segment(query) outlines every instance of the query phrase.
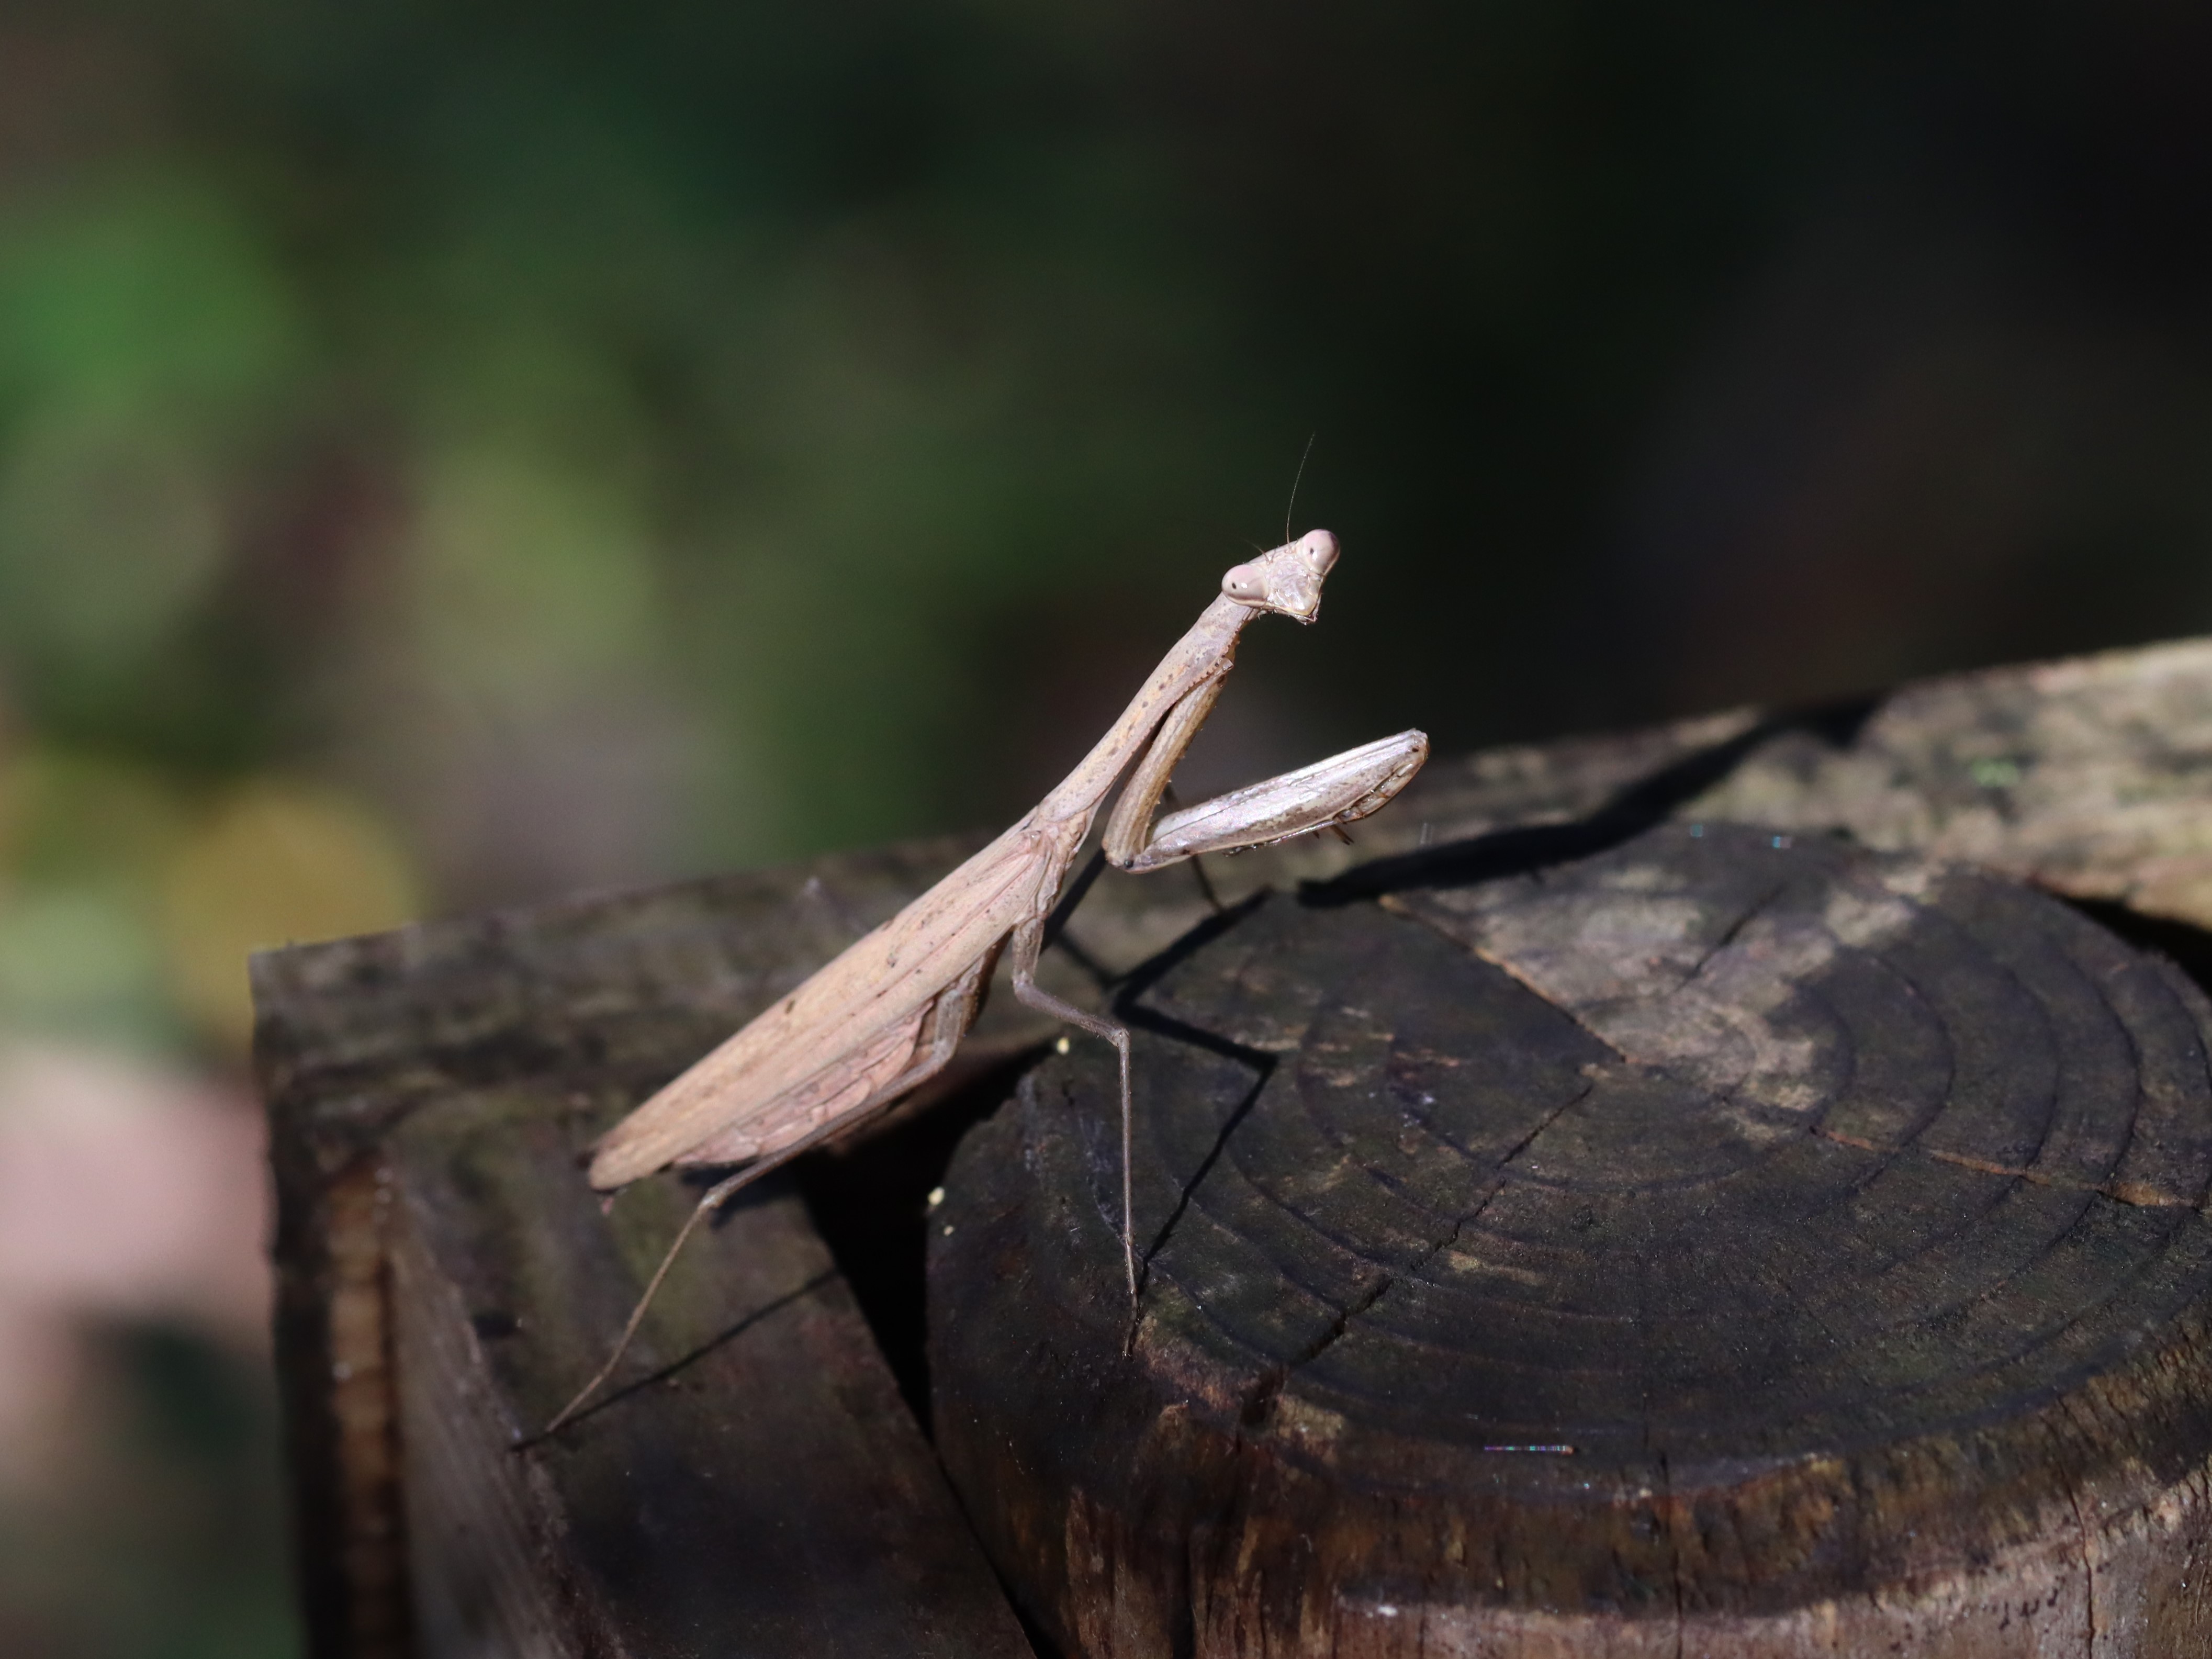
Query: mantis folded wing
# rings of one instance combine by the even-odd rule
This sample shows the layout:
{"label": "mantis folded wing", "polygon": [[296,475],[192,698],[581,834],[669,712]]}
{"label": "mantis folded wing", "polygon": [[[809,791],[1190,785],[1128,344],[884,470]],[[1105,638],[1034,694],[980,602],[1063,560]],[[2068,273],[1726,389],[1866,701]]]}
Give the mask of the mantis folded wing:
{"label": "mantis folded wing", "polygon": [[1334,537],[1317,530],[1226,572],[1221,591],[1084,761],[1030,812],[894,917],[870,933],[634,1111],[597,1146],[589,1174],[594,1188],[613,1189],[671,1164],[746,1164],[705,1194],[664,1257],[605,1366],[546,1427],[549,1434],[569,1419],[611,1375],[679,1249],[706,1215],[745,1184],[891,1103],[945,1066],[975,1018],[1000,949],[1010,946],[1012,988],[1022,1002],[1113,1042],[1120,1056],[1124,1255],[1133,1307],[1137,1295],[1129,1162],[1132,1115],[1129,1034],[1121,1025],[1054,999],[1034,982],[1047,920],[1107,793],[1128,775],[1102,839],[1109,863],[1146,872],[1206,852],[1243,850],[1357,820],[1388,804],[1416,775],[1429,751],[1425,734],[1410,730],[1153,820],[1172,772],[1218,696],[1243,626],[1265,611],[1313,622],[1323,580],[1339,556]]}

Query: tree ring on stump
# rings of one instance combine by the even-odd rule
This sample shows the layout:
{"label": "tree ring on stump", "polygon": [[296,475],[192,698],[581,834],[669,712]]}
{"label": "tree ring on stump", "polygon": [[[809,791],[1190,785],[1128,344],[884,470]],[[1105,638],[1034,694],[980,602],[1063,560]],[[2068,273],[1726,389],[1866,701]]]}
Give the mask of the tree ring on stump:
{"label": "tree ring on stump", "polygon": [[1111,1051],[1079,1036],[962,1145],[930,1230],[931,1369],[939,1448],[1001,1572],[1046,1632],[1080,1655],[2212,1652],[2212,1104],[2206,1000],[2186,979],[2051,897],[1982,875],[1730,825],[1665,826],[1597,855],[1459,888],[1413,888],[1332,908],[1269,896],[1205,926],[1136,978],[1119,1003],[1135,1035],[1135,1194],[1144,1291],[1133,1328],[1122,1275],[1116,1083]]}

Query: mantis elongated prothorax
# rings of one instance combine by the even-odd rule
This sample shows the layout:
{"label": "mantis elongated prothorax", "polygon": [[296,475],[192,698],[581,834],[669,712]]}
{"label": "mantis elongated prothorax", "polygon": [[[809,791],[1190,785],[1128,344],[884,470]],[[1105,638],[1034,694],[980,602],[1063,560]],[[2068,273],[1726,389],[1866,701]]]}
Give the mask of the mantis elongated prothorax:
{"label": "mantis elongated prothorax", "polygon": [[1265,612],[1311,623],[1339,547],[1329,532],[1316,531],[1227,571],[1214,598],[1085,760],[1032,811],[891,919],[871,932],[623,1119],[597,1146],[589,1171],[594,1188],[613,1189],[672,1164],[745,1165],[705,1194],[653,1276],[607,1364],[547,1428],[565,1423],[612,1373],[677,1252],[704,1217],[745,1184],[896,1101],[945,1066],[974,1020],[998,953],[1010,944],[1012,990],[1023,1002],[1113,1043],[1120,1055],[1124,1256],[1133,1306],[1137,1295],[1129,1162],[1132,1115],[1129,1034],[1121,1024],[1054,999],[1034,982],[1048,915],[1108,793],[1127,776],[1103,836],[1104,857],[1121,869],[1146,872],[1206,852],[1243,850],[1358,820],[1389,802],[1426,760],[1426,735],[1410,730],[1153,820],[1173,771],[1219,695],[1243,628]]}

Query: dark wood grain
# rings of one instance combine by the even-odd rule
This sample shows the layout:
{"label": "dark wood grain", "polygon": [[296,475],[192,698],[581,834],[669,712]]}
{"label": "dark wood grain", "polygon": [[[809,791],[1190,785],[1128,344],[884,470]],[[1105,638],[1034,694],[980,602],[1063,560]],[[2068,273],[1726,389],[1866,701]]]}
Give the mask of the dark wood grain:
{"label": "dark wood grain", "polygon": [[2212,1457],[2212,1232],[2200,1211],[2212,1173],[2211,1006],[2185,977],[2051,899],[1989,877],[1716,823],[1662,828],[1592,856],[1328,906],[1268,898],[1197,933],[1131,983],[1121,1005],[1139,1030],[1139,1227],[1148,1267],[1136,1326],[1120,1284],[1113,1069],[1083,1048],[1045,1065],[957,1157],[932,1249],[932,1356],[939,1447],[1002,1568],[1048,1630],[1083,1655],[1677,1652],[2172,1653],[2174,1632],[2212,1629],[2212,1596],[2188,1565],[2211,1536],[2200,1474]]}

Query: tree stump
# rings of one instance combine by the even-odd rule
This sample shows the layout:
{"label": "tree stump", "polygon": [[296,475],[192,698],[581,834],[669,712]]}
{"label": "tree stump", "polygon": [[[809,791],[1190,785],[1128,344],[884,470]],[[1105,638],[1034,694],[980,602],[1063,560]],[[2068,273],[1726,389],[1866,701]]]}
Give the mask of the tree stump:
{"label": "tree stump", "polygon": [[[2158,1070],[2152,987],[2196,1012],[2179,982],[2007,889],[1960,885],[2125,966],[2103,989],[2144,1076],[2129,1151],[2100,1171],[2086,1116],[2006,1146],[2027,1106],[1980,1085],[1909,1136],[1882,1139],[1879,1073],[1821,1106],[1790,1106],[1839,1054],[1757,1002],[1701,1009],[1765,1058],[1729,1098],[1677,1120],[1659,1088],[1698,1083],[1671,1025],[1638,1032],[1485,906],[1666,823],[1755,822],[1796,860],[1849,857],[1771,836],[1848,831],[1867,847],[1958,860],[2058,891],[2211,975],[2212,640],[1953,677],[1812,715],[1737,710],[1642,731],[1441,759],[1351,848],[1314,837],[1185,873],[1097,881],[1042,965],[1054,994],[1091,1008],[1127,1001],[1143,1043],[1148,1319],[1127,1358],[1113,1200],[1101,1061],[1086,1039],[1035,1077],[991,1146],[1038,1160],[1026,1186],[979,1146],[927,1231],[963,1253],[998,1240],[1013,1283],[937,1294],[945,1441],[1005,1571],[1052,1624],[1096,1651],[1193,1649],[1244,1618],[1256,1653],[1306,1618],[1440,1650],[1745,1653],[1747,1641],[1956,1653],[2196,1654],[2207,1650],[2188,1550],[2206,1483],[2185,1249],[2201,1223],[2164,1199],[2187,1189],[2193,1089]],[[262,954],[253,971],[278,1199],[276,1337],[308,1638],[316,1659],[424,1659],[505,1650],[592,1654],[1019,1652],[1024,1641],[907,1404],[927,1399],[921,1313],[925,1210],[952,1122],[999,1103],[1005,1070],[949,1109],[811,1158],[698,1244],[620,1395],[556,1442],[515,1448],[601,1353],[690,1189],[670,1178],[603,1215],[571,1161],[592,1134],[957,862],[976,842],[925,843]],[[2014,1413],[1972,1419],[1974,1374],[1929,1381],[1966,1415],[1922,1432],[1896,1370],[1989,1351],[2015,1301],[2091,1293],[2106,1272],[2124,1286],[1981,1380]],[[1364,1185],[1401,1199],[1386,1234],[1335,1237],[1269,1314],[1267,1256],[1198,1274],[1200,1237],[1267,1245]],[[1546,1323],[1559,1240],[1500,1231],[1570,1148],[1626,1172],[1564,1211],[1597,1317]],[[1528,1366],[1478,1389],[1467,1330],[1387,1374],[1370,1423],[1328,1403],[1389,1334],[1457,1308]],[[1798,1228],[1695,1207],[1774,1164],[1826,1180],[1869,1171]],[[1785,1379],[1865,1372],[1859,1443],[1793,1454]],[[1022,1065],[1056,1035],[1000,990],[962,1051],[964,1064]],[[1514,1095],[1565,1078],[1498,1070],[1505,1050],[1617,1068],[1546,1125]],[[1346,1560],[1419,1560],[1447,1500],[1469,1517],[1433,1577],[1346,1577]],[[1357,1082],[1379,1065],[1376,1088],[1467,1135],[1457,1174]],[[1610,1367],[1613,1417],[1559,1406],[1576,1336]],[[1472,1400],[1457,1438],[1405,1436],[1389,1415]],[[1284,1516],[1319,1514],[1317,1583],[1303,1590]],[[2067,1082],[2100,1053],[2086,1024],[2048,1042]],[[1786,907],[1760,910],[1712,961],[1737,966]],[[1887,892],[1930,927],[1964,927],[1945,899]],[[1833,1134],[1759,1152],[1793,1109]],[[1709,1437],[1741,1412],[1747,1450],[1734,1476]],[[1288,1172],[1264,1188],[1241,1173],[1263,1145]],[[1158,1112],[1187,1083],[1188,1121]]]}
{"label": "tree stump", "polygon": [[1560,862],[1572,842],[1516,842],[1474,882],[1450,848],[1397,860],[1379,880],[1253,899],[1193,931],[1125,985],[1118,1005],[1136,1030],[1138,1240],[1146,1266],[1133,1323],[1121,1273],[1116,1095],[1110,1054],[1079,1038],[961,1146],[930,1231],[930,1343],[938,1448],[995,1563],[1037,1624],[1078,1655],[2184,1655],[2211,1652],[2212,1237],[2202,1209],[2212,1176],[2211,1006],[2186,977],[2054,899],[1973,871],[1870,854],[1839,840],[1693,822]]}

